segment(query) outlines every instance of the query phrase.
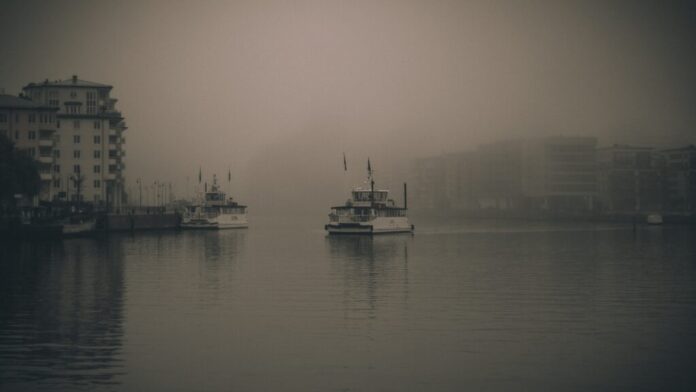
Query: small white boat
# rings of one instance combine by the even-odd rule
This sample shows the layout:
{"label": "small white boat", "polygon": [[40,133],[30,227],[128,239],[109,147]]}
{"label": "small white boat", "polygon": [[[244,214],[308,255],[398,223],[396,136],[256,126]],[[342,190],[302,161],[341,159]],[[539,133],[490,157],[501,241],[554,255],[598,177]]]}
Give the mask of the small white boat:
{"label": "small white boat", "polygon": [[357,188],[352,191],[352,196],[344,205],[331,207],[332,211],[329,215],[329,223],[325,225],[325,230],[330,234],[368,234],[366,235],[393,233],[411,233],[414,229],[407,216],[407,191],[406,184],[404,184],[404,207],[398,207],[393,199],[388,199],[388,190],[375,190],[371,167],[368,160],[368,178],[370,185],[370,189]]}
{"label": "small white boat", "polygon": [[227,199],[226,194],[219,190],[215,177],[210,192],[205,192],[203,201],[197,204],[187,207],[182,219],[181,227],[187,229],[221,229],[244,228],[248,227],[248,222],[246,212],[246,206],[238,204],[231,197]]}
{"label": "small white boat", "polygon": [[663,223],[663,218],[661,214],[657,213],[647,214],[646,221],[647,223],[653,225],[659,225]]}
{"label": "small white boat", "polygon": [[62,225],[62,234],[65,236],[76,236],[89,234],[95,231],[96,224],[96,220],[89,218],[84,219],[76,218],[71,218],[70,220]]}

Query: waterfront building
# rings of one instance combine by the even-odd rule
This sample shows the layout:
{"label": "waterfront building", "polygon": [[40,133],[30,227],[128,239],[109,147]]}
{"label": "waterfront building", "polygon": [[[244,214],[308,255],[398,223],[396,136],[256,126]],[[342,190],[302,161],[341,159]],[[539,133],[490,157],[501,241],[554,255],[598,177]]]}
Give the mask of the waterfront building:
{"label": "waterfront building", "polygon": [[524,149],[521,140],[505,140],[478,146],[476,153],[477,157],[477,198],[481,209],[509,210],[521,207],[524,199],[522,191]]}
{"label": "waterfront building", "polygon": [[24,97],[19,97],[11,95],[0,94],[0,134],[5,136],[15,143],[15,147],[37,161],[41,182],[39,190],[38,200],[45,201],[51,200],[55,194],[54,185],[53,167],[55,162],[54,140],[56,131],[56,115],[57,109],[41,103],[34,102]]}
{"label": "waterfront building", "polygon": [[663,184],[663,193],[664,207],[666,211],[674,213],[683,213],[687,214],[696,212],[696,146],[690,145],[686,147],[666,149],[662,150],[657,154],[658,166],[664,179]]}
{"label": "waterfront building", "polygon": [[416,159],[411,163],[411,172],[409,182],[413,184],[411,188],[412,198],[411,204],[413,209],[430,210],[436,210],[445,209],[449,203],[444,196],[444,161],[441,156],[435,156]]}
{"label": "waterfront building", "polygon": [[119,208],[124,202],[125,195],[124,158],[125,154],[123,133],[127,128],[122,115],[115,107],[117,100],[110,95],[113,86],[82,80],[75,75],[68,79],[52,81],[47,80],[37,83],[30,83],[23,88],[24,94],[37,104],[57,110],[53,171],[53,194],[57,200],[83,201],[92,202],[97,206],[105,206],[109,208]]}
{"label": "waterfront building", "polygon": [[512,139],[481,145],[474,151],[417,159],[413,165],[415,196],[414,207],[429,209],[443,209],[452,211],[493,210],[527,211],[586,212],[594,210],[597,196],[596,139],[589,137],[549,137],[533,139]]}
{"label": "waterfront building", "polygon": [[596,161],[595,151],[597,140],[591,137],[546,137],[529,139],[509,140],[479,146],[479,176],[480,186],[479,199],[492,207],[499,209],[533,209],[561,212],[585,212],[593,210],[597,192]]}
{"label": "waterfront building", "polygon": [[655,162],[655,150],[650,147],[639,147],[616,144],[612,146],[597,149],[598,165],[598,186],[601,209],[606,212],[617,213],[654,212],[662,210],[662,190],[661,177]]}

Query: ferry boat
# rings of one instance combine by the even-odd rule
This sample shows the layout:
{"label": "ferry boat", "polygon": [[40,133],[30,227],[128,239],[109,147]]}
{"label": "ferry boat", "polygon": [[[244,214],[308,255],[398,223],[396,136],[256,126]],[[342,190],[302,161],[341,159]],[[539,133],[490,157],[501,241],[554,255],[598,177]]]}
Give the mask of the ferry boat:
{"label": "ferry boat", "polygon": [[182,218],[181,228],[190,229],[220,229],[243,228],[249,227],[246,212],[246,206],[238,204],[231,197],[226,199],[226,194],[219,189],[215,177],[210,192],[206,191],[203,199],[199,204],[188,206]]}
{"label": "ferry boat", "polygon": [[352,189],[351,196],[344,205],[331,207],[331,212],[329,216],[329,223],[325,225],[325,229],[330,235],[337,234],[365,234],[369,235],[391,233],[412,233],[414,229],[407,216],[407,186],[404,182],[404,207],[398,207],[394,200],[388,198],[389,190],[374,190],[375,183],[368,160],[368,177],[370,189],[359,188]]}

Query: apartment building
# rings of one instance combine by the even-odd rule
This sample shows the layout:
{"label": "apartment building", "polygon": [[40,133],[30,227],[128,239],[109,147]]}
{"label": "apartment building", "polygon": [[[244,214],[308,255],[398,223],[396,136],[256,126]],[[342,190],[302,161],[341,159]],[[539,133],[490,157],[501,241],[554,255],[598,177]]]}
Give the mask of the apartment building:
{"label": "apartment building", "polygon": [[543,210],[563,212],[591,211],[595,209],[597,195],[596,148],[597,139],[586,137],[548,137],[533,139],[512,139],[481,145],[476,150],[425,158],[414,161],[412,168],[413,181],[416,195],[414,208],[438,209],[467,211],[476,210]]}
{"label": "apartment building", "polygon": [[116,108],[116,99],[110,96],[113,86],[82,80],[75,75],[68,79],[30,83],[23,88],[24,94],[36,104],[55,110],[55,136],[52,189],[53,199],[74,201],[80,200],[111,208],[118,208],[125,202],[124,173],[125,140],[123,133],[127,128],[122,115]]}
{"label": "apartment building", "polygon": [[596,151],[597,139],[592,137],[547,137],[525,140],[519,143],[523,151],[522,156],[522,193],[526,200],[528,207],[537,207],[545,210],[570,211],[589,211],[595,209],[595,204],[597,197],[597,170]]}
{"label": "apartment building", "polygon": [[662,180],[655,161],[655,150],[650,147],[639,147],[615,144],[611,146],[597,149],[598,169],[598,184],[601,209],[606,212],[626,213],[658,211],[662,209]]}
{"label": "apartment building", "polygon": [[696,212],[696,146],[690,145],[684,147],[660,150],[657,156],[658,161],[657,164],[660,170],[664,180],[663,185],[663,197],[665,210],[674,213],[685,213],[687,214]]}
{"label": "apartment building", "polygon": [[53,167],[55,162],[54,139],[56,132],[56,108],[34,102],[26,98],[3,94],[0,94],[0,134],[5,136],[15,143],[16,148],[38,161],[39,171],[41,182],[38,199],[42,201],[50,201],[55,194],[54,187]]}

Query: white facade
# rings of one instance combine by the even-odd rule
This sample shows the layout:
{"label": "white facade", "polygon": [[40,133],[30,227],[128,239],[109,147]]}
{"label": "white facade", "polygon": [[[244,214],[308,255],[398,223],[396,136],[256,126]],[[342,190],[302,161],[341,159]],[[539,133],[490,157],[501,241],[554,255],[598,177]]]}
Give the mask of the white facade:
{"label": "white facade", "polygon": [[125,154],[123,133],[127,128],[121,113],[114,108],[116,100],[109,95],[113,86],[81,80],[74,76],[70,79],[37,83],[31,83],[24,87],[24,92],[33,102],[57,109],[54,154],[55,158],[52,177],[54,199],[91,202],[98,206],[103,206],[113,209],[119,209],[124,202],[123,198],[125,181],[124,174],[125,165],[123,161]]}

